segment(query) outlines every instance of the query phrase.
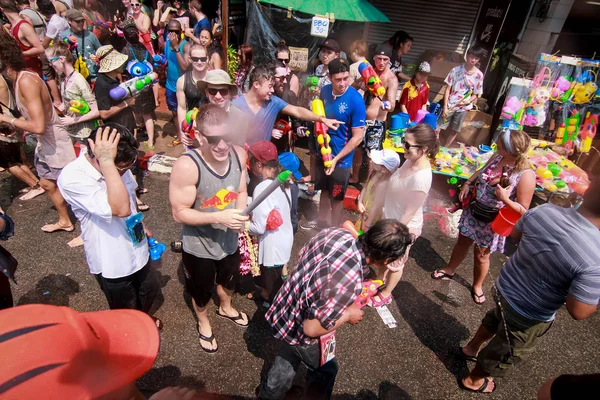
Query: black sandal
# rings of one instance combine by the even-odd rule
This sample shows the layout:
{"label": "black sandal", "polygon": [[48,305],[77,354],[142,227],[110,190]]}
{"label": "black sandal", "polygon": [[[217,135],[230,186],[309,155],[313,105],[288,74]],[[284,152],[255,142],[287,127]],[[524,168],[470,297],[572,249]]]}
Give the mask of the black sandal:
{"label": "black sandal", "polygon": [[[234,317],[231,317],[225,314],[220,313],[220,309],[219,307],[216,311],[216,315],[220,317],[225,318],[235,323],[236,325],[244,328],[248,326],[249,322],[248,316],[244,313],[238,311],[238,315]],[[241,315],[245,315],[247,323],[245,325],[237,322],[238,321],[243,321],[243,316]]]}
{"label": "black sandal", "polygon": [[[200,333],[199,328],[198,330],[198,334],[200,339],[210,343],[212,344],[210,345],[214,345],[214,339],[215,341],[214,333],[209,337],[207,337]],[[204,352],[208,353],[210,354],[215,353],[218,351],[218,347],[215,349],[210,349],[203,346],[201,342],[200,341],[200,346]]]}
{"label": "black sandal", "polygon": [[461,378],[458,378],[458,384],[460,389],[471,392],[489,394],[494,392],[497,388],[498,387],[497,382],[494,381],[494,388],[492,391],[488,392],[484,391],[492,380],[485,376],[484,381],[484,382],[480,388],[476,389],[472,389],[465,386]]}
{"label": "black sandal", "polygon": [[[455,274],[447,274],[446,272],[442,272],[442,270],[437,269],[431,273],[431,278],[435,280],[449,280],[453,279],[454,275]],[[437,276],[435,276],[439,274],[441,275]]]}
{"label": "black sandal", "polygon": [[[472,288],[471,292],[472,298],[474,302],[478,305],[482,305],[486,302],[485,295],[483,292],[481,295],[476,294],[474,290]],[[479,299],[483,298],[483,300],[482,301]]]}
{"label": "black sandal", "polygon": [[460,345],[458,349],[462,358],[468,361],[476,362],[477,361],[477,357],[475,356],[471,356],[464,353],[463,349]]}
{"label": "black sandal", "polygon": [[170,243],[171,251],[177,253],[182,253],[182,241],[174,241]]}

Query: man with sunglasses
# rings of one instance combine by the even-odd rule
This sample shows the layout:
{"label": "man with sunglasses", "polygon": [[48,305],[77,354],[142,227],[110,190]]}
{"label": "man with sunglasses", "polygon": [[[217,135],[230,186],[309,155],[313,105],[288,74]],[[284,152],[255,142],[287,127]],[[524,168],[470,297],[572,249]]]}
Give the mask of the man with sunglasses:
{"label": "man with sunglasses", "polygon": [[203,351],[213,354],[218,349],[208,316],[207,306],[212,296],[215,281],[220,302],[216,314],[240,327],[246,327],[249,323],[247,314],[238,311],[232,306],[231,302],[236,283],[237,270],[240,264],[240,254],[238,248],[238,231],[243,229],[248,217],[240,214],[247,202],[246,171],[246,154],[243,148],[233,145],[232,127],[226,111],[216,105],[208,104],[200,107],[193,123],[194,135],[198,142],[198,147],[183,154],[174,164],[170,178],[169,195],[174,220],[182,224],[183,260],[186,290],[192,298],[198,321],[199,344]]}
{"label": "man with sunglasses", "polygon": [[69,9],[66,13],[66,19],[70,26],[70,28],[61,34],[60,38],[63,40],[69,36],[74,36],[77,40],[77,47],[71,50],[76,60],[81,55],[86,63],[89,73],[88,81],[93,82],[96,80],[98,71],[98,63],[90,59],[90,55],[95,54],[101,45],[96,35],[84,28],[85,24],[85,20],[81,11],[76,9]]}
{"label": "man with sunglasses", "polygon": [[[89,136],[87,148],[82,150],[78,158],[63,169],[58,181],[58,185],[67,203],[71,205],[73,212],[80,222],[86,257],[90,271],[94,275],[106,297],[111,309],[135,309],[148,313],[159,290],[158,281],[150,263],[147,237],[148,233],[141,220],[141,216],[136,207],[136,181],[130,170],[137,163],[138,145],[130,130],[116,123],[107,123]],[[162,325],[159,319],[154,318],[158,328]]]}
{"label": "man with sunglasses", "polygon": [[173,113],[173,120],[177,129],[179,141],[181,138],[181,130],[178,122],[177,113],[178,109],[177,88],[177,81],[188,69],[190,65],[189,55],[190,45],[185,39],[181,39],[182,28],[180,22],[176,20],[171,20],[168,24],[168,38],[165,46],[164,53],[167,60],[166,77],[166,96],[167,108]]}
{"label": "man with sunglasses", "polygon": [[277,117],[280,113],[307,121],[317,121],[321,122],[331,129],[336,131],[343,122],[333,119],[329,119],[318,115],[307,109],[289,104],[278,97],[273,95],[274,91],[274,71],[264,66],[258,66],[251,71],[250,78],[250,90],[245,94],[237,98],[232,102],[232,106],[239,110],[244,117],[242,124],[248,127],[247,129],[246,142],[250,145],[260,140],[271,140],[273,128]]}

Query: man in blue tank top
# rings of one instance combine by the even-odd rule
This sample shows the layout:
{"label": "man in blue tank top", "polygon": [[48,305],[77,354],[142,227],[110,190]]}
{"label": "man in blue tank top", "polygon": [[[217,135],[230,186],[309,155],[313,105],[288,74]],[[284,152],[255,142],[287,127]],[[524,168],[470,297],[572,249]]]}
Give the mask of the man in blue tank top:
{"label": "man in blue tank top", "polygon": [[168,38],[165,45],[164,53],[167,60],[166,77],[166,100],[168,109],[172,112],[174,124],[177,127],[178,137],[181,137],[180,132],[180,127],[177,121],[177,98],[176,94],[177,88],[177,80],[189,69],[190,63],[188,55],[189,55],[190,44],[186,40],[181,38],[182,29],[179,21],[175,20],[171,20],[167,26],[168,32]]}

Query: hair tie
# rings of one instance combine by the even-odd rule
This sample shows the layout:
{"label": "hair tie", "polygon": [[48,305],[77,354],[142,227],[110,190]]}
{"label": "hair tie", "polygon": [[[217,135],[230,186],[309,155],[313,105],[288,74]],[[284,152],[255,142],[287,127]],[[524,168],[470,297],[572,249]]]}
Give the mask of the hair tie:
{"label": "hair tie", "polygon": [[504,130],[502,137],[502,139],[504,146],[509,152],[510,153],[514,155],[514,151],[510,142],[510,139],[511,131],[507,129],[508,130]]}

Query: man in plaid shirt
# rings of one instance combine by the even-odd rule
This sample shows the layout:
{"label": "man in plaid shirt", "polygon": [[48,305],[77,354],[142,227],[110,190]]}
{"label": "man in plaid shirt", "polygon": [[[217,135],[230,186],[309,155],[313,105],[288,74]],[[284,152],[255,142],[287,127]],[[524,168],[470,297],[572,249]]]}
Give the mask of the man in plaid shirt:
{"label": "man in plaid shirt", "polygon": [[384,266],[403,256],[412,239],[406,226],[394,220],[380,220],[367,232],[356,239],[347,231],[341,228],[324,230],[314,237],[303,249],[296,269],[279,291],[265,317],[275,330],[275,337],[284,341],[265,382],[261,385],[260,399],[281,399],[290,388],[300,363],[304,362],[308,368],[308,385],[306,397],[313,399],[330,399],[339,366],[333,353],[323,364],[321,354],[320,338],[331,333],[346,322],[355,324],[361,321],[364,312],[353,304],[361,290],[363,281],[369,272],[369,266]]}

